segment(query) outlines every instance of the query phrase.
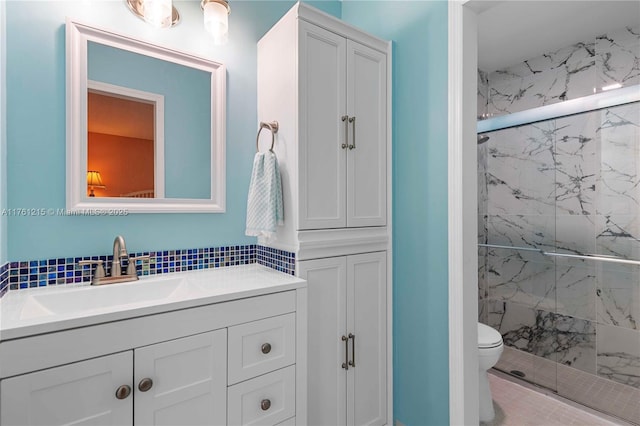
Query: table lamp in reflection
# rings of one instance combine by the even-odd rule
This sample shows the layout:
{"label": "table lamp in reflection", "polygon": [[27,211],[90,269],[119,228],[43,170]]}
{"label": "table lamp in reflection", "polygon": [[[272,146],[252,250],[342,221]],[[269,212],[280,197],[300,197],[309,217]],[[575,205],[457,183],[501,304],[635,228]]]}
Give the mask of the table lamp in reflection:
{"label": "table lamp in reflection", "polygon": [[101,176],[99,171],[87,171],[87,185],[90,190],[89,197],[95,197],[94,190],[95,188],[99,188],[103,189],[107,187],[102,182]]}

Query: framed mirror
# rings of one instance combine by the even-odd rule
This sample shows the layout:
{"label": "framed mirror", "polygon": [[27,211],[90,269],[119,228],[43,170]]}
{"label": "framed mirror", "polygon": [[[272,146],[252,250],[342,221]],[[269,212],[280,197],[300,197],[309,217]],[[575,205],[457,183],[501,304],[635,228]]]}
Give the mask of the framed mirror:
{"label": "framed mirror", "polygon": [[198,57],[158,46],[68,19],[66,24],[67,86],[67,138],[66,193],[67,209],[74,211],[86,209],[121,209],[132,213],[225,212],[225,69],[223,65]]}

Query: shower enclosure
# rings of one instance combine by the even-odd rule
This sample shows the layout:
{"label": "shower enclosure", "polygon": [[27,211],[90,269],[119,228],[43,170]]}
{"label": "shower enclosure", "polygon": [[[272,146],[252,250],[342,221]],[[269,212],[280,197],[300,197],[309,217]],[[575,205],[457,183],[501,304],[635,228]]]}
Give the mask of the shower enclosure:
{"label": "shower enclosure", "polygon": [[622,101],[618,104],[582,112],[574,109],[567,114],[558,109],[552,118],[481,133],[490,139],[478,143],[479,223],[479,320],[501,331],[506,349],[497,368],[555,391],[560,395],[640,425],[640,102]]}

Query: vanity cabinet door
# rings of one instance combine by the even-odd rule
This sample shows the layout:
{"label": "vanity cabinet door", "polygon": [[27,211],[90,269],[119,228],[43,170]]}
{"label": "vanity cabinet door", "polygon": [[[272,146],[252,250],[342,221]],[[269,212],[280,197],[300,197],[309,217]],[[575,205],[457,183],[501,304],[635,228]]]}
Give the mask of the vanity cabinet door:
{"label": "vanity cabinet door", "polygon": [[129,351],[57,367],[2,380],[0,384],[0,424],[5,425],[88,425],[131,425],[133,409],[132,381],[133,373],[133,351]]}
{"label": "vanity cabinet door", "polygon": [[135,416],[135,425],[225,425],[227,404],[226,398],[227,382],[226,370],[227,362],[227,329],[222,329],[211,332],[191,336],[140,348],[135,350]]}

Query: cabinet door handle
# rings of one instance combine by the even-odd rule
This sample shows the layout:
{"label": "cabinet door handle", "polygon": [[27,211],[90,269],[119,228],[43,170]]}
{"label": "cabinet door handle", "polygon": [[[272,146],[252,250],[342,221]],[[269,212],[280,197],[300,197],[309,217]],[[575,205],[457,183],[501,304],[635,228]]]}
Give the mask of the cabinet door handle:
{"label": "cabinet door handle", "polygon": [[119,387],[118,387],[115,393],[116,398],[121,400],[126,398],[130,395],[131,391],[131,387],[127,385],[123,385]]}
{"label": "cabinet door handle", "polygon": [[152,379],[148,378],[143,378],[139,383],[138,388],[141,392],[145,392],[149,391],[152,387],[153,383]]}
{"label": "cabinet door handle", "polygon": [[349,333],[348,338],[351,339],[352,343],[352,360],[348,362],[350,366],[354,367],[356,366],[355,361],[355,335],[351,333]]}
{"label": "cabinet door handle", "polygon": [[353,136],[352,140],[353,144],[351,145],[349,145],[349,149],[351,150],[356,148],[356,117],[351,117],[347,120],[353,125],[352,131],[353,129]]}
{"label": "cabinet door handle", "polygon": [[348,127],[349,119],[348,115],[343,115],[341,118],[342,122],[344,122],[345,126],[345,144],[344,142],[341,146],[342,149],[346,149],[349,145],[348,140]]}
{"label": "cabinet door handle", "polygon": [[269,354],[272,348],[270,344],[271,343],[266,343],[261,346],[261,352],[264,354]]}
{"label": "cabinet door handle", "polygon": [[348,359],[349,357],[348,352],[349,350],[348,345],[349,339],[348,337],[343,335],[341,338],[341,339],[345,344],[345,362],[341,364],[343,369],[348,370],[349,368],[349,364]]}
{"label": "cabinet door handle", "polygon": [[268,411],[271,406],[271,401],[268,399],[263,399],[261,402],[261,409],[264,411]]}

